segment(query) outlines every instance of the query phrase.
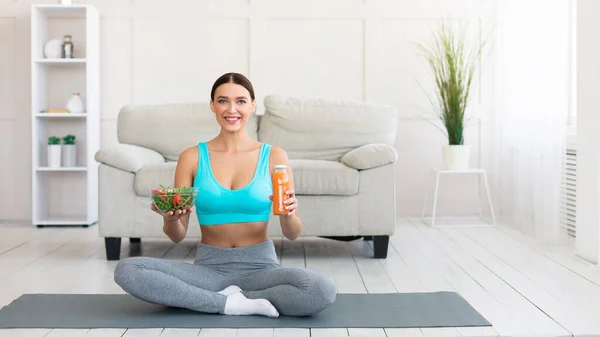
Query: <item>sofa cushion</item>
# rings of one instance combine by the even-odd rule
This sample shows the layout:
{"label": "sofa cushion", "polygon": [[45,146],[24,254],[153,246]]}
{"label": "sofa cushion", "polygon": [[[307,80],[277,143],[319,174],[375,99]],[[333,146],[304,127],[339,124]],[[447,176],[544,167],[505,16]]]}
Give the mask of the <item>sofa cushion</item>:
{"label": "sofa cushion", "polygon": [[[358,193],[359,179],[359,171],[349,167],[341,163],[337,162],[322,160],[289,160],[293,171],[295,186],[295,193],[299,195],[354,195]],[[134,187],[137,195],[142,196],[147,196],[150,189],[159,188],[161,184],[164,186],[173,186],[177,162],[167,162],[158,164],[148,165],[139,170],[135,176],[134,183]]]}
{"label": "sofa cushion", "polygon": [[323,160],[290,159],[290,164],[294,175],[295,193],[299,195],[354,195],[358,193],[359,179],[359,171],[349,167],[339,162]]}
{"label": "sofa cushion", "polygon": [[163,163],[148,165],[144,167],[136,173],[134,181],[134,188],[137,195],[142,196],[148,196],[148,190],[159,188],[161,184],[166,187],[170,186],[172,187],[174,183],[175,173],[177,162],[175,161],[172,161]]}
{"label": "sofa cushion", "polygon": [[398,154],[394,147],[386,144],[368,144],[350,151],[343,156],[340,161],[344,164],[348,166],[359,170],[370,169],[396,162],[398,158]]}
{"label": "sofa cushion", "polygon": [[394,107],[387,105],[378,105],[361,101],[314,99],[302,99],[273,95],[265,97],[265,113],[260,117],[258,132],[259,141],[272,144],[283,148],[291,159],[314,159],[339,161],[343,155],[354,149],[367,144],[378,143],[394,145],[397,131],[398,117]]}
{"label": "sofa cushion", "polygon": [[[177,160],[181,152],[187,148],[198,144],[198,142],[207,141],[218,135],[220,128],[208,103],[180,103],[176,104],[154,105],[128,105],[123,107],[119,113],[117,125],[117,135],[120,143],[136,145],[153,149],[169,160]],[[253,113],[247,125],[247,132],[252,138],[257,139],[258,117]]]}

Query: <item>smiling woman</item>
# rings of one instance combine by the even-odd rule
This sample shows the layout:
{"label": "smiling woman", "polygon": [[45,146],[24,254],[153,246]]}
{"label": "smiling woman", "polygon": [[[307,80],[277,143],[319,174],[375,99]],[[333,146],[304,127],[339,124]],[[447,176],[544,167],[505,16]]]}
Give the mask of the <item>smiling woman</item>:
{"label": "smiling woman", "polygon": [[220,77],[215,83],[211,91],[211,109],[215,114],[223,132],[234,132],[238,131],[245,126],[251,114],[255,111],[256,105],[254,92],[251,82],[244,76],[237,73],[229,73]]}
{"label": "smiling woman", "polygon": [[[115,270],[115,280],[126,292],[146,301],[204,312],[232,315],[262,315],[275,318],[280,315],[303,316],[316,314],[334,303],[337,290],[330,280],[306,268],[282,267],[278,262],[273,242],[267,235],[268,221],[272,211],[272,177],[276,165],[284,165],[288,168],[289,186],[284,204],[287,213],[279,215],[282,233],[288,240],[294,240],[300,235],[302,225],[294,192],[293,175],[286,152],[281,148],[257,141],[247,134],[246,125],[256,107],[254,91],[250,81],[242,74],[228,73],[216,80],[211,91],[210,107],[221,129],[215,138],[184,150],[179,156],[175,176],[175,188],[194,187],[199,191],[194,204],[201,230],[201,240],[198,245],[196,261],[192,264],[147,257],[134,257],[121,260]],[[191,207],[176,211],[162,212],[152,204],[152,210],[161,215],[164,221],[163,232],[174,242],[180,242],[187,235]]]}

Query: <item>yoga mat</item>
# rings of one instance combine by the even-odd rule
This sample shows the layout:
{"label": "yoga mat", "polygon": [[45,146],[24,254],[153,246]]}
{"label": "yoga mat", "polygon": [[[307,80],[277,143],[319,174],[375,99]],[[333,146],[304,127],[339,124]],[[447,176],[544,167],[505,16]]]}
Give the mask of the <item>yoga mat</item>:
{"label": "yoga mat", "polygon": [[491,326],[491,324],[455,292],[435,292],[431,293],[338,294],[334,304],[316,315],[308,317],[298,317],[282,316],[275,318],[260,316],[232,316],[200,313],[185,309],[175,308],[148,303],[127,294],[25,294],[0,310],[0,328],[394,328]]}

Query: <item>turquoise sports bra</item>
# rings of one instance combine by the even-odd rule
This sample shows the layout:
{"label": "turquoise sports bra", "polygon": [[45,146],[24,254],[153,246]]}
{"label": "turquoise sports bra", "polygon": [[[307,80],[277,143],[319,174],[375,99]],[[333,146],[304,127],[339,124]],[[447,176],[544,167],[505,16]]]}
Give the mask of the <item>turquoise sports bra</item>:
{"label": "turquoise sports bra", "polygon": [[212,225],[242,222],[253,222],[268,221],[271,212],[272,202],[269,197],[272,193],[272,184],[269,167],[269,162],[271,145],[262,143],[258,162],[253,179],[249,184],[238,190],[233,190],[223,187],[216,179],[211,169],[209,152],[205,142],[198,143],[199,158],[198,167],[193,186],[198,187],[199,191],[195,201],[196,212],[200,225]]}

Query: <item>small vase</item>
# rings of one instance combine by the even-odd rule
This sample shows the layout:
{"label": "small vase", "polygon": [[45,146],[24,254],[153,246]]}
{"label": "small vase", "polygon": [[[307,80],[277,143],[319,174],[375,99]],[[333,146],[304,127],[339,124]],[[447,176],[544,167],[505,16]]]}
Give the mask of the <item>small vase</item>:
{"label": "small vase", "polygon": [[62,43],[60,40],[56,39],[51,39],[44,44],[44,55],[46,58],[55,59],[60,59],[62,56]]}
{"label": "small vase", "polygon": [[64,35],[63,39],[62,50],[62,57],[68,59],[72,59],[73,57],[73,49],[72,36],[70,35]]}
{"label": "small vase", "polygon": [[83,102],[79,94],[80,93],[73,93],[73,95],[68,99],[66,104],[66,108],[69,112],[70,113],[83,113],[84,111],[83,106]]}
{"label": "small vase", "polygon": [[76,166],[76,145],[74,144],[69,144],[67,145],[63,145],[62,152],[62,166],[67,167],[72,167]]}
{"label": "small vase", "polygon": [[443,148],[444,165],[445,163],[446,170],[455,171],[461,171],[468,170],[470,167],[471,145],[445,145]]}
{"label": "small vase", "polygon": [[47,154],[47,161],[48,167],[55,168],[57,168],[61,166],[61,145],[48,145]]}

